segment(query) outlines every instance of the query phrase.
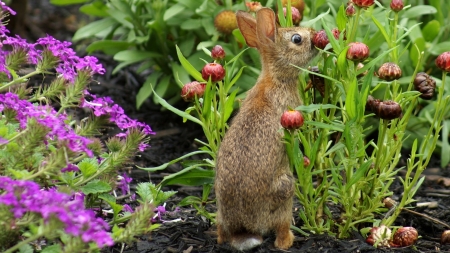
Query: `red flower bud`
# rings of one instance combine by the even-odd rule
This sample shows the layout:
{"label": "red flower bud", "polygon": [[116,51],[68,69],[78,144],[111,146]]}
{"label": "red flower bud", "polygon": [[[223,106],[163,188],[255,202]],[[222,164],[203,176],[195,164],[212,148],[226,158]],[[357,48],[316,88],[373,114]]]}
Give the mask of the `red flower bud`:
{"label": "red flower bud", "polygon": [[436,86],[436,81],[429,76],[429,75],[424,72],[419,72],[416,76],[413,83],[416,90],[422,93],[420,96],[423,99],[428,100],[432,98],[433,97]]}
{"label": "red flower bud", "polygon": [[199,81],[194,81],[184,85],[181,91],[181,96],[186,102],[195,100],[194,99],[196,95],[197,97],[198,98],[199,98],[203,96],[206,86],[206,84],[202,83],[197,82]]}
{"label": "red flower bud", "polygon": [[404,6],[403,0],[392,0],[390,4],[391,11],[392,9],[394,12],[398,12],[402,10]]}
{"label": "red flower bud", "polygon": [[385,63],[379,68],[378,73],[378,77],[383,80],[390,81],[392,81],[398,79],[402,76],[402,71],[398,65],[394,63],[388,62],[386,63]]}
{"label": "red flower bud", "polygon": [[346,14],[346,16],[351,17],[355,15],[356,11],[354,6],[352,2],[348,2],[347,6],[345,10]]}
{"label": "red flower bud", "polygon": [[359,42],[353,42],[349,44],[349,48],[346,55],[347,59],[354,61],[363,61],[369,57],[369,50],[368,46],[363,43]]}
{"label": "red flower bud", "polygon": [[[292,20],[294,25],[298,25],[300,22],[302,18],[302,16],[297,8],[293,7],[291,7]],[[286,7],[283,7],[283,11],[285,18],[287,14],[286,15],[287,10]]]}
{"label": "red flower bud", "polygon": [[387,120],[391,120],[397,118],[399,118],[402,114],[402,109],[398,103],[393,101],[387,100],[389,101],[382,101],[378,99],[374,99],[373,97],[369,95],[367,101],[366,106],[366,110],[371,111],[376,115],[381,118]]}
{"label": "red flower bud", "polygon": [[224,78],[225,74],[225,70],[222,65],[221,65],[217,63],[209,63],[205,65],[202,70],[202,76],[204,80],[208,81],[211,76],[211,81],[214,83],[220,81]]}
{"label": "red flower bud", "polygon": [[303,163],[304,167],[306,167],[310,165],[310,160],[307,156],[303,156]]}
{"label": "red flower bud", "polygon": [[450,52],[444,52],[436,58],[435,63],[437,67],[446,72],[450,72]]}
{"label": "red flower bud", "polygon": [[[330,42],[325,31],[326,30],[321,30],[317,32],[316,32],[313,37],[312,42],[317,48],[324,49],[329,42]],[[340,32],[339,31],[337,28],[333,28],[335,29],[332,29],[333,37],[334,35],[335,39],[339,39]]]}
{"label": "red flower bud", "polygon": [[215,60],[221,60],[225,58],[225,52],[222,47],[223,46],[217,45],[216,45],[212,48],[211,53],[211,57]]}
{"label": "red flower bud", "polygon": [[303,115],[298,111],[294,110],[289,110],[287,111],[286,111],[282,114],[280,122],[282,126],[286,129],[291,130],[300,128],[303,125],[304,121]]}
{"label": "red flower bud", "polygon": [[367,8],[373,5],[374,5],[375,0],[374,2],[374,0],[353,0],[353,3],[357,6],[361,8]]}

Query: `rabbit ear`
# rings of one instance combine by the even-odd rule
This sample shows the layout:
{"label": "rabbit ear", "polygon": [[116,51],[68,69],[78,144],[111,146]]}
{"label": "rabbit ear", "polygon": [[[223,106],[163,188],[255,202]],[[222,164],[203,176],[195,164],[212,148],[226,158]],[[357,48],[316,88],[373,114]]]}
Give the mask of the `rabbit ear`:
{"label": "rabbit ear", "polygon": [[276,24],[275,13],[269,8],[263,8],[258,11],[256,15],[257,27],[257,36],[261,44],[264,45],[273,44],[270,42],[275,42],[275,38],[277,29]]}
{"label": "rabbit ear", "polygon": [[247,12],[243,11],[239,11],[236,13],[237,23],[239,28],[242,34],[243,35],[248,46],[253,47],[257,47],[258,43],[258,41],[256,33],[256,20],[252,15]]}

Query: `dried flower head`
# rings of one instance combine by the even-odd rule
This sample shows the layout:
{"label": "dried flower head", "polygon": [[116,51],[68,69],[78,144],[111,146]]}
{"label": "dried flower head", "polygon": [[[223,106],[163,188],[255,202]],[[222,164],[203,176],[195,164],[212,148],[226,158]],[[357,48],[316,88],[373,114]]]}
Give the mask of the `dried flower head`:
{"label": "dried flower head", "polygon": [[361,8],[367,8],[373,5],[374,5],[375,1],[373,0],[352,0],[355,5]]}
{"label": "dried flower head", "polygon": [[225,52],[221,45],[216,45],[212,48],[211,53],[211,57],[215,60],[221,60],[225,58]]}
{"label": "dried flower head", "polygon": [[393,238],[392,243],[394,246],[405,247],[413,245],[418,239],[418,233],[416,229],[412,227],[402,227],[395,231]]}
{"label": "dried flower head", "polygon": [[204,83],[199,83],[198,81],[194,81],[184,85],[181,91],[181,96],[186,102],[194,100],[196,95],[198,99],[199,98],[203,96],[206,86],[206,84]]}
{"label": "dried flower head", "polygon": [[419,72],[416,76],[413,82],[415,89],[415,90],[421,92],[420,98],[428,100],[433,97],[436,86],[436,81],[427,74],[424,72]]}
{"label": "dried flower head", "polygon": [[235,12],[234,12],[230,10],[226,10],[221,12],[215,17],[214,21],[214,25],[217,30],[221,33],[226,34],[231,34],[232,31],[237,28],[237,21]]}
{"label": "dried flower head", "polygon": [[390,4],[390,8],[395,12],[399,12],[400,11],[404,8],[404,5],[403,0],[392,0]]}
{"label": "dried flower head", "polygon": [[391,237],[392,231],[387,227],[388,226],[382,225],[378,227],[374,227],[369,231],[369,235],[365,241],[371,245],[375,245],[385,247],[389,247],[389,242]]}
{"label": "dried flower head", "polygon": [[389,62],[382,64],[382,65],[379,69],[377,74],[380,79],[387,81],[392,81],[398,79],[402,76],[402,71],[400,67],[396,64],[391,62]]}
{"label": "dried flower head", "polygon": [[350,1],[347,4],[347,6],[345,10],[346,14],[347,17],[351,17],[355,15],[356,13],[356,12],[354,4]]}

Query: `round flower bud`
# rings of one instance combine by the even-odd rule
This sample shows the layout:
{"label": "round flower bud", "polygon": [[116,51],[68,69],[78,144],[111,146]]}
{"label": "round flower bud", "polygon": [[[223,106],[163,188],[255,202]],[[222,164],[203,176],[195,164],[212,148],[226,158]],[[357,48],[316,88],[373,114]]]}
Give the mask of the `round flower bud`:
{"label": "round flower bud", "polygon": [[404,6],[403,0],[392,0],[390,4],[391,11],[392,9],[394,12],[398,12],[402,10]]}
{"label": "round flower bud", "polygon": [[195,100],[195,95],[198,98],[202,97],[205,91],[206,85],[205,83],[199,83],[198,81],[194,81],[184,85],[181,91],[181,96],[186,102]]}
{"label": "round flower bud", "polygon": [[310,160],[307,156],[303,156],[303,163],[304,167],[306,167],[310,165]]}
{"label": "round flower bud", "polygon": [[346,14],[347,17],[351,17],[355,15],[356,11],[354,6],[352,2],[348,2],[347,6],[345,10]]}
{"label": "round flower bud", "polygon": [[446,230],[442,233],[440,243],[444,245],[445,244],[450,244],[450,230]]}
{"label": "round flower bud", "polygon": [[304,121],[303,115],[298,111],[294,110],[287,110],[282,114],[280,122],[283,128],[284,127],[285,129],[292,130],[297,129],[301,127],[303,125]]}
{"label": "round flower bud", "polygon": [[349,44],[349,49],[348,49],[346,57],[350,60],[360,62],[358,61],[363,61],[369,57],[369,47],[363,43],[359,42],[353,42]]}
{"label": "round flower bud", "polygon": [[379,243],[376,245],[381,246],[389,247],[389,242],[392,232],[387,226],[383,225],[379,226],[381,227],[374,227],[368,232],[370,233],[366,240],[366,242],[370,244],[370,245],[374,245],[375,243]]}
{"label": "round flower bud", "polygon": [[402,71],[398,65],[394,63],[388,62],[386,63],[385,63],[379,68],[378,73],[378,77],[383,80],[388,81],[392,81],[398,79],[402,76]]}
{"label": "round flower bud", "polygon": [[[294,25],[298,25],[300,22],[302,18],[302,16],[297,8],[293,7],[291,7],[292,20]],[[286,7],[283,7],[283,11],[285,18],[287,14],[286,15],[287,10]]]}
{"label": "round flower bud", "polygon": [[375,1],[373,0],[353,0],[353,3],[357,6],[361,8],[367,8],[373,5],[374,5]]}
{"label": "round flower bud", "polygon": [[400,117],[402,113],[402,109],[398,103],[393,101],[387,100],[389,101],[381,101],[376,108],[372,108],[376,110],[373,110],[376,115],[382,119],[389,120],[395,119]]}
{"label": "round flower bud", "polygon": [[394,234],[392,242],[395,246],[404,247],[410,246],[414,244],[417,241],[418,237],[418,233],[416,229],[412,227],[400,227]]}
{"label": "round flower bud", "polygon": [[225,74],[225,70],[221,64],[215,63],[209,63],[205,65],[202,70],[202,75],[203,79],[207,81],[208,81],[210,77],[213,83],[220,81],[224,78]]}
{"label": "round flower bud", "polygon": [[[324,49],[329,42],[330,42],[325,31],[326,30],[320,30],[314,34],[312,41],[313,45],[317,47],[317,48]],[[339,31],[337,28],[335,28],[331,30],[335,39],[339,39],[340,32]]]}
{"label": "round flower bud", "polygon": [[[291,0],[291,7],[295,7],[300,13],[301,14],[303,13],[305,6],[304,0]],[[287,6],[288,0],[282,0],[282,6],[285,7]]]}
{"label": "round flower bud", "polygon": [[436,81],[429,76],[429,75],[424,72],[419,72],[416,76],[413,82],[415,89],[421,93],[420,97],[423,99],[428,100],[432,98],[433,97],[436,86]]}
{"label": "round flower bud", "polygon": [[220,32],[224,34],[231,34],[232,31],[237,28],[237,21],[235,12],[230,10],[224,10],[217,15],[214,20],[214,25],[216,29]]}
{"label": "round flower bud", "polygon": [[221,60],[225,58],[225,52],[222,47],[223,46],[217,45],[216,45],[212,48],[211,53],[211,57],[215,60]]}
{"label": "round flower bud", "polygon": [[396,201],[389,197],[388,197],[384,199],[383,202],[383,203],[386,208],[391,209],[397,205]]}
{"label": "round flower bud", "polygon": [[450,72],[450,52],[444,52],[436,58],[435,63],[437,67],[446,72]]}

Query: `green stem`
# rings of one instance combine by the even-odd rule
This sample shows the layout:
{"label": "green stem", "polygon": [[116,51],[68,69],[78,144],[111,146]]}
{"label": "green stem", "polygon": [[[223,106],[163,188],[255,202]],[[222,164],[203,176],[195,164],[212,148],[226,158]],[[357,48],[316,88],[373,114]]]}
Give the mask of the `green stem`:
{"label": "green stem", "polygon": [[391,54],[392,56],[392,61],[397,64],[398,64],[398,47],[396,47],[397,35],[397,30],[398,19],[399,17],[398,12],[395,12],[394,19],[393,28],[392,26],[393,32],[393,34],[391,40],[391,48],[394,48]]}
{"label": "green stem", "polygon": [[348,41],[349,43],[354,41],[355,40],[356,32],[358,28],[359,19],[361,14],[361,8],[358,7],[357,10],[356,14],[351,27],[351,33]]}
{"label": "green stem", "polygon": [[45,73],[39,70],[36,70],[34,71],[16,79],[15,79],[1,87],[0,88],[3,89],[11,86],[15,84],[24,82],[25,81],[29,78],[35,75],[43,73]]}

